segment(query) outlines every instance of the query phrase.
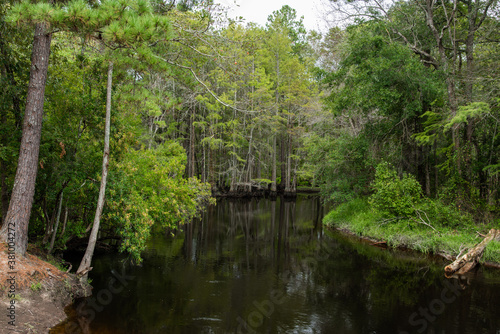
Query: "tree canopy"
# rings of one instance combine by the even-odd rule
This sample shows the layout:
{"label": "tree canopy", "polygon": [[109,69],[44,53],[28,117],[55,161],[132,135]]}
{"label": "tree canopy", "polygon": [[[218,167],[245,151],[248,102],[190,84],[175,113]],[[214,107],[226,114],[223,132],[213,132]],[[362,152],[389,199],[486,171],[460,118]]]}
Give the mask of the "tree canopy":
{"label": "tree canopy", "polygon": [[[29,240],[56,252],[85,244],[91,230],[102,174],[106,96],[111,91],[109,175],[98,241],[116,245],[138,261],[151,233],[174,229],[198,216],[215,196],[294,195],[302,187],[319,187],[325,200],[340,202],[371,194],[374,205],[390,213],[413,212],[408,203],[422,196],[473,214],[478,221],[498,219],[500,161],[498,77],[499,66],[498,1],[370,2],[344,1],[331,2],[332,8],[349,20],[325,33],[307,31],[295,10],[287,5],[269,15],[266,26],[221,20],[219,8],[210,1],[161,2],[145,0],[125,0],[50,2],[2,1],[0,5],[0,33],[10,37],[0,39],[0,82],[5,91],[0,98],[0,170],[2,223],[8,218],[9,205],[14,199],[17,167],[22,165],[22,136],[29,132],[22,127],[30,106],[29,78],[38,68],[31,57],[37,36],[47,36],[49,56],[42,103],[39,154],[34,160],[33,199],[26,222]],[[411,193],[400,196],[400,207],[388,207],[384,200],[411,187]],[[113,63],[112,87],[107,89],[109,63]]]}

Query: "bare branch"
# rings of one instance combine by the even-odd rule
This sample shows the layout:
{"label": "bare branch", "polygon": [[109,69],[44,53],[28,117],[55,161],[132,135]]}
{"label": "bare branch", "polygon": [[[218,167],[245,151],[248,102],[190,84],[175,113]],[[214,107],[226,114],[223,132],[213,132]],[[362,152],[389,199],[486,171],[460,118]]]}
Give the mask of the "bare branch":
{"label": "bare branch", "polygon": [[191,73],[197,82],[201,84],[209,94],[213,97],[220,103],[226,107],[230,108],[237,111],[247,113],[258,113],[259,111],[246,110],[238,108],[223,101],[197,76],[194,70],[190,67],[175,63],[156,55],[154,55],[154,57],[174,66],[185,69],[191,72]]}
{"label": "bare branch", "polygon": [[420,223],[427,226],[431,228],[436,232],[439,234],[441,233],[437,230],[429,223],[423,219],[421,213],[423,213],[429,222],[431,222],[430,221],[427,215],[424,211],[416,210],[415,211],[415,212],[417,215],[419,219],[420,220],[414,219],[412,219],[418,223]]}

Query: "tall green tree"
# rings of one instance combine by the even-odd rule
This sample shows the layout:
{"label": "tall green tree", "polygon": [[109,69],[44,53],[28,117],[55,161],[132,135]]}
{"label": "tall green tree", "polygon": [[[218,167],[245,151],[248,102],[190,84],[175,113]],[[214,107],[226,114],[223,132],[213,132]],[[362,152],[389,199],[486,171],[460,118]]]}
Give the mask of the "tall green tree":
{"label": "tall green tree", "polygon": [[40,22],[35,24],[35,28],[32,52],[30,76],[23,125],[23,132],[16,174],[8,211],[5,218],[0,234],[5,239],[13,243],[17,253],[24,256],[27,248],[28,238],[28,227],[35,189],[35,183],[39,163],[38,159],[42,125],[45,86],[50,53],[50,45],[52,37],[50,22]]}
{"label": "tall green tree", "polygon": [[88,273],[91,269],[90,265],[91,265],[93,254],[94,252],[100,225],[101,217],[104,205],[107,181],[108,170],[110,151],[110,131],[112,95],[113,63],[110,60],[108,67],[108,70],[106,92],[107,90],[106,99],[106,105],[105,128],[104,143],[102,165],[102,169],[97,206],[91,232],[86,250],[79,267],[76,273],[86,278]]}
{"label": "tall green tree", "polygon": [[[424,125],[426,130],[418,138],[423,145],[434,145],[433,151],[441,144],[445,147],[440,158],[446,160],[435,164],[447,172],[447,189],[453,189],[449,193],[454,193],[457,204],[465,205],[472,211],[482,200],[477,198],[475,189],[484,181],[484,175],[473,157],[480,156],[478,136],[481,132],[480,120],[491,115],[488,108],[477,108],[484,103],[492,106],[492,100],[484,95],[480,94],[482,84],[480,67],[476,66],[482,55],[478,50],[493,44],[498,40],[494,31],[498,30],[499,24],[496,13],[499,5],[497,1],[439,1],[433,2],[407,1],[395,3],[387,2],[374,2],[362,5],[358,2],[331,2],[337,12],[360,21],[376,21],[386,23],[386,34],[390,35],[392,40],[404,45],[419,57],[421,62],[439,73],[438,80],[446,86],[446,104],[438,108],[434,107]],[[433,144],[428,141],[428,134],[439,135],[439,140]],[[479,177],[483,181],[479,181],[474,170],[483,175]],[[448,140],[454,145],[447,145]]]}
{"label": "tall green tree", "polygon": [[[392,41],[384,35],[385,25],[374,21],[351,26],[347,29],[341,48],[343,52],[336,71],[326,75],[324,81],[328,84],[331,91],[325,102],[332,112],[334,119],[331,131],[327,132],[329,139],[313,136],[314,140],[309,143],[319,167],[318,171],[326,182],[324,188],[332,199],[342,201],[367,192],[367,186],[373,176],[373,167],[381,160],[390,161],[404,171],[411,172],[422,180],[431,179],[431,170],[425,152],[414,139],[414,135],[420,132],[423,127],[421,117],[433,104],[437,107],[437,102],[443,95],[444,89],[436,83],[439,78],[432,70],[422,64],[417,56],[403,45]],[[426,182],[427,191],[431,186]]]}
{"label": "tall green tree", "polygon": [[[103,29],[103,35],[109,42],[123,46],[133,43],[136,39],[150,38],[153,30],[166,28],[166,21],[159,17],[152,17],[151,7],[145,1],[140,1],[132,5],[118,1],[110,1],[104,2],[96,9],[92,10],[90,5],[83,1],[75,1],[63,7],[46,3],[30,4],[25,2],[12,9],[11,21],[33,23],[35,27],[35,34],[33,47],[31,73],[23,125],[23,133],[17,170],[9,208],[4,225],[1,231],[2,235],[7,236],[9,225],[13,230],[11,236],[15,237],[16,251],[23,256],[27,247],[28,227],[35,188],[42,125],[44,96],[53,27],[73,31],[84,31],[88,33],[93,33],[98,29]],[[130,7],[140,14],[145,14],[139,19],[132,17],[129,13]],[[120,22],[125,22],[129,24],[125,30],[120,31]]]}
{"label": "tall green tree", "polygon": [[28,27],[15,27],[8,22],[7,17],[8,11],[12,4],[12,1],[0,1],[0,34],[2,37],[0,43],[0,85],[3,89],[0,99],[0,193],[2,224],[5,220],[8,209],[10,196],[16,164],[15,163],[19,149],[19,142],[21,137],[22,117],[27,85],[29,78],[29,69],[30,53],[29,45],[33,43],[32,30]]}

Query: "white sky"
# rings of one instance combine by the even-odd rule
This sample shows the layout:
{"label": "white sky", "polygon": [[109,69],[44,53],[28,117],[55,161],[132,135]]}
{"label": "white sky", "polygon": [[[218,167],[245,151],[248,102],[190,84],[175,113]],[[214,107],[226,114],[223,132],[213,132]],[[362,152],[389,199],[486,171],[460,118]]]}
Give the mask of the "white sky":
{"label": "white sky", "polygon": [[216,0],[216,2],[229,7],[228,17],[235,18],[241,16],[245,18],[247,22],[254,22],[260,25],[264,26],[267,20],[267,18],[273,11],[278,10],[284,5],[288,5],[297,11],[297,18],[304,16],[304,24],[307,30],[325,31],[325,24],[322,17],[322,4],[325,0]]}

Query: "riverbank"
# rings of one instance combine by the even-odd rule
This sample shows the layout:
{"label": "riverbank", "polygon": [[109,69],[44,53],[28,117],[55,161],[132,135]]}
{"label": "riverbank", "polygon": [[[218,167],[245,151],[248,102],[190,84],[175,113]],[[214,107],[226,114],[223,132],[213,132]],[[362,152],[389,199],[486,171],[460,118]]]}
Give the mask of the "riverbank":
{"label": "riverbank", "polygon": [[2,311],[0,321],[0,334],[7,333],[48,333],[49,329],[67,318],[63,308],[72,303],[73,299],[84,294],[74,275],[67,273],[54,265],[34,255],[27,253],[25,258],[17,256],[9,258],[6,245],[0,242],[0,302]]}
{"label": "riverbank", "polygon": [[[472,222],[461,221],[459,227],[454,222],[442,223],[433,223],[422,213],[423,217],[412,219],[383,218],[380,213],[372,209],[367,199],[356,199],[349,202],[339,205],[328,213],[323,220],[324,224],[330,227],[346,231],[361,237],[372,239],[374,243],[387,244],[388,247],[413,249],[425,253],[437,254],[451,260],[466,251],[480,242],[492,227],[498,228],[498,226],[486,225],[477,225]],[[486,248],[480,263],[496,266],[500,265],[500,242],[494,240]]]}
{"label": "riverbank", "polygon": [[244,187],[240,186],[236,187],[236,190],[232,191],[228,189],[217,189],[212,192],[212,196],[216,198],[271,198],[271,199],[282,196],[286,198],[296,198],[300,194],[319,194],[321,189],[317,187],[299,186],[293,191],[289,192],[284,191],[284,189],[279,189],[274,193],[271,192],[270,189],[258,186],[253,186],[250,184]]}

